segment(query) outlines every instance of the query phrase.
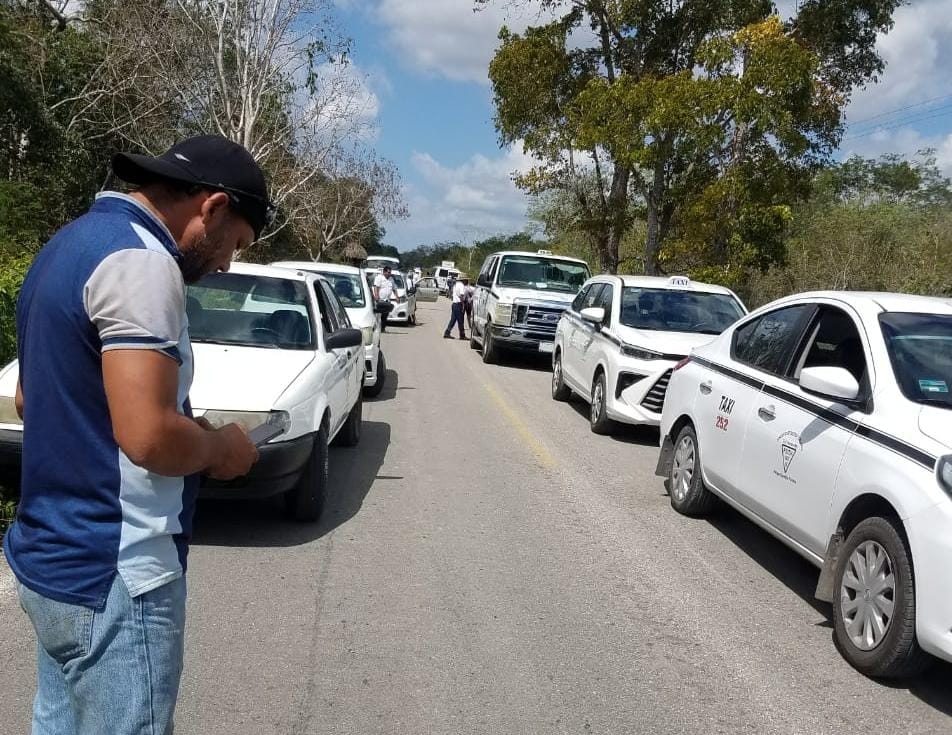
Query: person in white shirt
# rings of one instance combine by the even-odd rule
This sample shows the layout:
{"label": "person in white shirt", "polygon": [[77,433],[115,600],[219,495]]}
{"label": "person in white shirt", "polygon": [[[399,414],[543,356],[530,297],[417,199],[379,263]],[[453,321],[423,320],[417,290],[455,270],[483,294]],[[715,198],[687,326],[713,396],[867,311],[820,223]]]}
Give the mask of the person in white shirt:
{"label": "person in white shirt", "polygon": [[[385,302],[389,304],[394,294],[394,285],[391,276],[391,268],[385,265],[381,273],[378,273],[373,282],[373,295],[376,302]],[[381,332],[385,331],[387,323],[388,311],[381,313]]]}
{"label": "person in white shirt", "polygon": [[468,277],[462,277],[462,281],[465,288],[465,295],[463,301],[463,309],[466,322],[471,332],[473,328],[473,315],[475,288],[471,285]]}
{"label": "person in white shirt", "polygon": [[454,285],[451,293],[452,303],[451,319],[444,333],[444,338],[451,338],[451,332],[454,326],[458,324],[459,340],[467,339],[464,327],[464,303],[467,291],[463,280],[457,280]]}

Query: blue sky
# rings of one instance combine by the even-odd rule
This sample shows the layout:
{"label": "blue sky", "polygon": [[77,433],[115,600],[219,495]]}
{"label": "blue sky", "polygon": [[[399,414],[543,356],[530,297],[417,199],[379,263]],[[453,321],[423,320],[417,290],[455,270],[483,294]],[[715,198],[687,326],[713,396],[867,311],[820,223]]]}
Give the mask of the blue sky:
{"label": "blue sky", "polygon": [[[375,119],[375,150],[399,166],[410,216],[404,220],[383,223],[387,231],[386,242],[403,250],[440,241],[472,242],[496,234],[508,234],[526,229],[527,198],[512,184],[512,173],[532,165],[519,146],[500,150],[494,127],[492,97],[485,70],[496,46],[498,29],[504,23],[518,31],[534,21],[534,15],[502,0],[476,14],[471,0],[334,0],[342,31],[354,39],[353,64],[364,80]],[[880,82],[856,93],[846,115],[849,122],[841,153],[875,156],[888,152],[913,153],[922,147],[936,148],[939,163],[947,175],[952,175],[952,39],[952,8],[949,0],[916,0],[896,12],[894,29],[878,41],[888,66]],[[778,2],[782,15],[794,4],[792,0]]]}

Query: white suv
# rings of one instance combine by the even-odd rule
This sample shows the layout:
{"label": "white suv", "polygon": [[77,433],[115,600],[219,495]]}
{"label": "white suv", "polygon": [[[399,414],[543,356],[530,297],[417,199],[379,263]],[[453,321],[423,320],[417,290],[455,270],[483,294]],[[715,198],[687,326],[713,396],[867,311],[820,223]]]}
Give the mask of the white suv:
{"label": "white suv", "polygon": [[672,507],[688,515],[704,514],[717,495],[821,569],[816,596],[833,604],[833,624],[838,648],[852,665],[869,676],[900,676],[917,671],[927,660],[922,651],[952,661],[952,595],[949,590],[952,561],[952,300],[891,294],[825,292],[787,297],[761,308],[694,353],[676,369],[671,379],[661,425],[663,448],[657,471],[666,478]]}
{"label": "white suv", "polygon": [[695,282],[683,277],[598,276],[586,282],[569,309],[561,316],[556,333],[553,358],[552,395],[555,400],[566,400],[574,392],[590,403],[591,429],[597,433],[609,433],[615,421],[631,424],[658,425],[672,368],[695,347],[705,344],[747,312],[735,293],[723,287]]}
{"label": "white suv", "polygon": [[535,253],[515,251],[497,252],[487,257],[477,278],[474,299],[474,323],[471,333],[471,346],[475,349],[481,347],[484,363],[495,363],[503,350],[551,353],[557,325],[561,315],[571,304],[581,286],[590,275],[589,267],[584,261],[541,250]]}
{"label": "white suv", "polygon": [[353,326],[362,331],[364,350],[364,381],[363,394],[368,397],[377,397],[384,387],[386,374],[386,361],[380,342],[381,332],[379,315],[364,270],[353,266],[309,261],[282,261],[271,264],[274,266],[320,274],[329,281],[347,312]]}

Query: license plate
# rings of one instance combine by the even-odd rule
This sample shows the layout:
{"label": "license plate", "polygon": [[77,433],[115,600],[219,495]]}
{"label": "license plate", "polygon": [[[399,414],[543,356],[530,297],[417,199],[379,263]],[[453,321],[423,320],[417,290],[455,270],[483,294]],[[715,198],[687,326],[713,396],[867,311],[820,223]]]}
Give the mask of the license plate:
{"label": "license plate", "polygon": [[554,350],[554,343],[546,343],[544,342],[539,344],[539,351],[545,353],[552,353]]}

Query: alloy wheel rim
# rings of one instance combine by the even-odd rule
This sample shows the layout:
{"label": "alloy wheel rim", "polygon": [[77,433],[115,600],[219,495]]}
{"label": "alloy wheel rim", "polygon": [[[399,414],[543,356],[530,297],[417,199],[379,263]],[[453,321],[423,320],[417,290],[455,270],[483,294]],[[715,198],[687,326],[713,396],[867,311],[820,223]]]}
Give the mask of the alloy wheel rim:
{"label": "alloy wheel rim", "polygon": [[685,436],[679,444],[676,450],[672,466],[671,483],[671,490],[676,500],[681,501],[686,497],[692,483],[696,465],[696,452],[694,443],[690,436]]}
{"label": "alloy wheel rim", "polygon": [[854,646],[864,651],[871,651],[880,644],[890,629],[895,605],[895,578],[892,561],[882,545],[871,539],[860,544],[850,556],[844,572],[840,590],[842,616],[846,631]]}
{"label": "alloy wheel rim", "polygon": [[553,377],[552,379],[553,393],[557,392],[557,391],[561,384],[561,362],[560,358],[556,358],[553,368]]}
{"label": "alloy wheel rim", "polygon": [[600,417],[602,408],[603,392],[601,381],[597,381],[595,386],[591,410],[592,419],[593,423],[597,422]]}

